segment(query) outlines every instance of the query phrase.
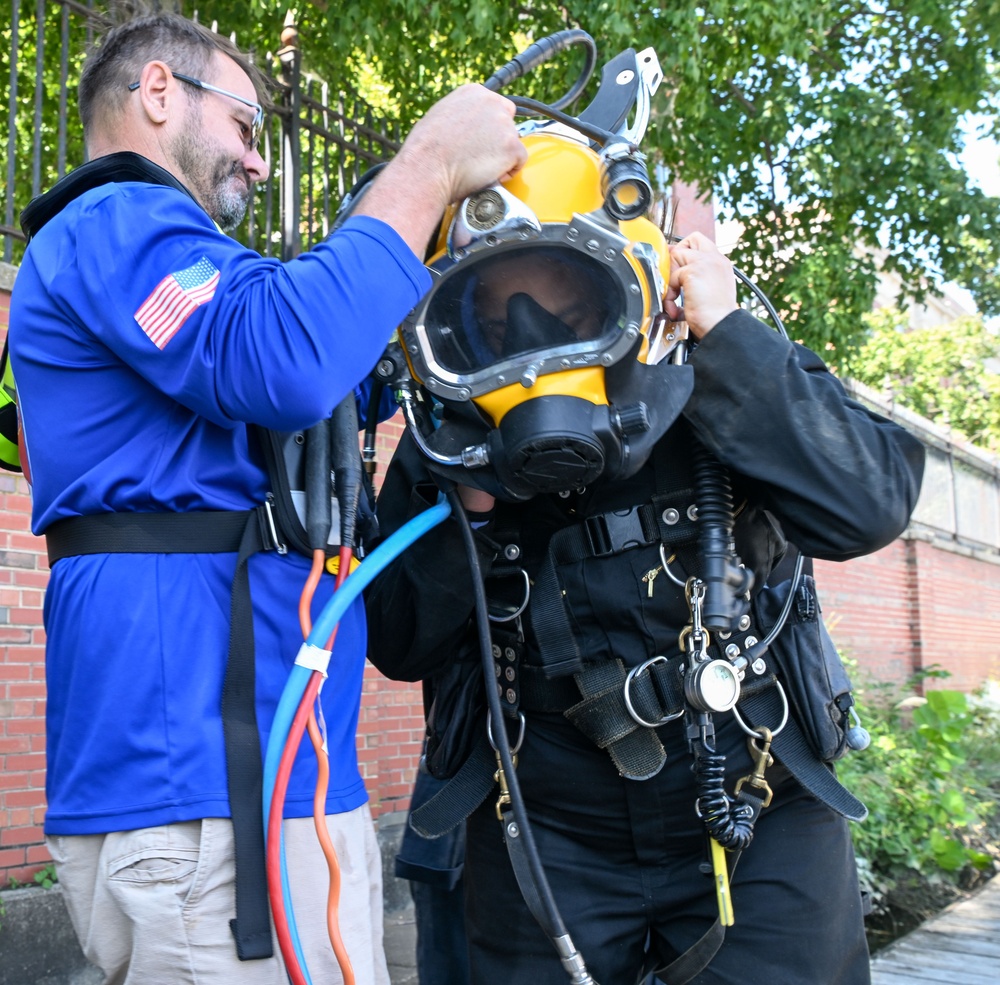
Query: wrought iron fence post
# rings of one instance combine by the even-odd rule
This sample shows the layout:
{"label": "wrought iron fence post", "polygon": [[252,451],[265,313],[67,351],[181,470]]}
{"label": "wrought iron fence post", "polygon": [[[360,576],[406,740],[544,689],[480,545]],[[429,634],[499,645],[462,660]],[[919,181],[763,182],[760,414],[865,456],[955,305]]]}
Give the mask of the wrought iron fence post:
{"label": "wrought iron fence post", "polygon": [[301,250],[301,239],[299,228],[301,213],[301,170],[300,117],[302,105],[301,84],[301,52],[298,47],[298,30],[289,12],[281,36],[282,49],[277,53],[282,69],[283,82],[288,86],[288,114],[282,114],[282,136],[279,163],[281,179],[281,229],[282,239],[280,253],[282,261],[295,257]]}

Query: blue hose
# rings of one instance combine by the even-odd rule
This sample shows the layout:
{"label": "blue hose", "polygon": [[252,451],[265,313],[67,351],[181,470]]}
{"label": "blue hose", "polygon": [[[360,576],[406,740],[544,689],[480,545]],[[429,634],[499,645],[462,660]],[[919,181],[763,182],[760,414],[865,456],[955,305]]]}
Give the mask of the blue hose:
{"label": "blue hose", "polygon": [[[314,625],[304,644],[322,648],[347,609],[380,572],[414,542],[450,515],[451,507],[447,501],[442,501],[409,521],[377,547],[352,574],[348,576],[326,605]],[[268,822],[280,760],[290,732],[292,723],[312,674],[318,671],[296,664],[291,671],[278,703],[266,748],[263,771],[263,819],[266,850]],[[292,908],[283,843],[279,845],[282,888],[290,934],[304,977],[311,983],[302,952]]]}

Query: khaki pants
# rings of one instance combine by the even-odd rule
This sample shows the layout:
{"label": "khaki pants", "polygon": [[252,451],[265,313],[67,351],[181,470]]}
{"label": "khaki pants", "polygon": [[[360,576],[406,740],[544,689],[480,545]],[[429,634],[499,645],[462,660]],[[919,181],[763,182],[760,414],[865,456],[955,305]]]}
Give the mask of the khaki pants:
{"label": "khaki pants", "polygon": [[[240,962],[228,924],[234,913],[234,853],[231,821],[212,817],[204,820],[102,835],[56,836],[47,839],[76,933],[88,960],[103,971],[109,985],[286,985],[287,978],[276,940],[272,959]],[[383,949],[381,858],[367,804],[350,813],[327,816],[327,825],[337,850],[341,870],[340,927],[358,985],[390,985]],[[296,924],[312,982],[339,985],[344,981],[330,945],[326,924],[328,870],[310,817],[284,821],[284,842]]]}

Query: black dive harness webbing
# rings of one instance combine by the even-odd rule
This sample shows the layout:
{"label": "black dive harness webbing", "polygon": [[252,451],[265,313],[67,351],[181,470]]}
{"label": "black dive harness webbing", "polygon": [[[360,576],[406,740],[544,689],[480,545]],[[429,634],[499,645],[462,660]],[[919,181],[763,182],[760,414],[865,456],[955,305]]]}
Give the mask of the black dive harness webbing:
{"label": "black dive harness webbing", "polygon": [[[639,780],[655,775],[667,759],[655,728],[684,714],[689,706],[684,692],[685,655],[655,658],[628,672],[622,660],[583,662],[560,600],[561,592],[555,568],[561,563],[616,553],[641,545],[671,543],[671,548],[686,563],[694,560],[689,547],[691,525],[679,521],[684,511],[664,507],[664,498],[656,494],[653,503],[592,517],[555,533],[535,583],[532,624],[550,647],[545,669],[524,664],[515,653],[518,644],[493,627],[493,653],[498,679],[504,678],[508,704],[502,710],[504,717],[516,717],[522,710],[561,713],[611,757],[623,775]],[[552,937],[549,918],[532,865],[525,839],[514,815],[503,767],[496,769],[501,750],[484,734],[463,766],[442,790],[410,815],[410,823],[423,837],[443,835],[483,803],[500,780],[501,794],[497,807],[514,873],[528,909]],[[868,809],[838,782],[832,769],[818,759],[783,698],[774,672],[747,673],[741,688],[739,707],[743,720],[767,735],[771,751],[807,791],[847,819],[863,820]],[[668,966],[655,972],[668,985],[683,985],[701,973],[724,943],[725,925],[718,917],[701,938]],[[769,800],[752,791],[752,777],[739,793],[743,824],[750,829]],[[730,874],[735,870],[742,848],[732,847],[726,863]],[[773,736],[769,728],[781,720],[785,723]],[[659,518],[670,516],[669,531]]]}
{"label": "black dive harness webbing", "polygon": [[266,879],[264,831],[262,816],[263,767],[255,706],[255,653],[248,561],[254,553],[275,548],[273,521],[268,504],[251,510],[192,513],[112,513],[65,518],[54,523],[45,532],[50,567],[59,559],[77,555],[115,553],[156,554],[193,553],[237,553],[237,562],[232,584],[229,645],[221,708],[226,758],[229,798],[235,845],[235,890],[236,916],[230,923],[240,961],[267,958],[273,954]]}

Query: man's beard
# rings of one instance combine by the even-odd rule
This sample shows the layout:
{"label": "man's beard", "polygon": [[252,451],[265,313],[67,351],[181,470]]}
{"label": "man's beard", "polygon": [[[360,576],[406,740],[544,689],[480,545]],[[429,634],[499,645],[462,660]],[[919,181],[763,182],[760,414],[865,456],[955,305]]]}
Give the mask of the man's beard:
{"label": "man's beard", "polygon": [[203,141],[190,134],[185,134],[176,141],[174,153],[183,177],[200,204],[222,230],[229,231],[237,227],[243,220],[246,214],[251,193],[251,182],[248,172],[239,162],[220,154],[211,161],[206,158],[208,150]]}
{"label": "man's beard", "polygon": [[[220,159],[214,172],[209,201],[206,206],[206,210],[223,231],[231,231],[241,224],[246,214],[251,193],[251,184],[248,172],[237,161],[227,168],[225,162]],[[241,183],[237,184],[233,179],[239,175]]]}

